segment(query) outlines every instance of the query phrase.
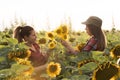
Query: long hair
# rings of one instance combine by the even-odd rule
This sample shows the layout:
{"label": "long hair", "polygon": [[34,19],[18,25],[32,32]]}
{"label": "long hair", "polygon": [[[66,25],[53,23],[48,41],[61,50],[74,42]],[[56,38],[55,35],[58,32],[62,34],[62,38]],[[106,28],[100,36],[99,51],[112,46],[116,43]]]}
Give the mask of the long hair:
{"label": "long hair", "polygon": [[107,45],[106,38],[103,31],[102,30],[100,25],[99,27],[94,25],[88,24],[90,25],[87,25],[88,28],[90,32],[97,40],[97,50],[102,51],[104,50]]}
{"label": "long hair", "polygon": [[28,37],[31,33],[32,30],[35,30],[30,26],[25,26],[21,27],[23,26],[18,26],[14,31],[14,36],[12,36],[18,40],[18,42],[23,42],[24,36],[27,36]]}

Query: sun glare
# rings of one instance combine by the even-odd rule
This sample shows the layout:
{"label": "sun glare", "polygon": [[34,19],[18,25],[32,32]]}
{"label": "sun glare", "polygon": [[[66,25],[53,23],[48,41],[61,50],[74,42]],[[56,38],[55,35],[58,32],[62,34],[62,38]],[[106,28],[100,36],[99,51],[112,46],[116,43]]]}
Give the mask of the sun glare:
{"label": "sun glare", "polygon": [[9,27],[11,26],[7,26],[13,21],[14,21],[15,17],[18,19],[22,19],[30,25],[34,25],[36,30],[38,31],[41,30],[52,30],[59,26],[62,23],[71,23],[72,27],[72,29],[77,31],[80,30],[84,30],[84,25],[81,24],[85,19],[92,15],[98,16],[98,17],[102,18],[103,22],[102,28],[110,30],[114,24],[116,29],[119,29],[120,23],[120,10],[119,12],[120,8],[118,2],[118,0],[1,0],[0,3],[0,25],[1,29],[4,29],[5,27]]}

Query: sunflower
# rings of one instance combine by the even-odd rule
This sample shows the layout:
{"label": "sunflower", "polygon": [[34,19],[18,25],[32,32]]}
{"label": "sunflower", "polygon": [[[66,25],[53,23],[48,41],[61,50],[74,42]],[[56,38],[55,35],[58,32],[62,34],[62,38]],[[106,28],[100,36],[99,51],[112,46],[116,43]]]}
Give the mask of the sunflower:
{"label": "sunflower", "polygon": [[62,33],[62,32],[61,28],[59,28],[55,30],[55,32],[57,35],[61,35]]}
{"label": "sunflower", "polygon": [[56,45],[56,42],[55,41],[51,41],[48,45],[48,46],[50,49],[54,49]]}
{"label": "sunflower", "polygon": [[64,24],[60,26],[62,30],[63,35],[64,34],[67,34],[68,33],[68,29],[67,25]]}
{"label": "sunflower", "polygon": [[83,48],[85,44],[83,43],[81,43],[76,46],[76,47],[78,51],[82,51]]}
{"label": "sunflower", "polygon": [[68,37],[67,34],[63,34],[62,36],[61,34],[61,39],[65,40],[69,38]]}
{"label": "sunflower", "polygon": [[16,58],[16,60],[18,64],[27,65],[31,65],[31,62],[29,60],[25,59]]}
{"label": "sunflower", "polygon": [[30,57],[31,53],[31,51],[29,50],[23,50],[21,51],[17,51],[16,54],[17,54],[16,57],[21,58],[26,58]]}
{"label": "sunflower", "polygon": [[79,32],[77,32],[77,35],[80,36],[82,34]]}
{"label": "sunflower", "polygon": [[120,56],[120,44],[118,45],[117,45],[111,49],[110,54],[111,57],[116,58]]}
{"label": "sunflower", "polygon": [[[94,71],[92,78],[92,80],[111,80],[114,78],[118,78],[120,76],[116,76],[119,74],[119,67],[114,64],[113,64],[109,62],[105,62],[105,63],[100,64]],[[114,79],[115,80],[117,79]]]}
{"label": "sunflower", "polygon": [[77,39],[73,38],[69,38],[70,43],[71,42],[73,42]]}
{"label": "sunflower", "polygon": [[15,57],[13,53],[11,52],[9,52],[8,55],[8,59],[13,60],[14,60],[14,56]]}
{"label": "sunflower", "polygon": [[17,59],[15,58],[21,58],[22,59],[29,58],[31,54],[31,51],[27,49],[23,50],[19,51],[21,50],[16,51],[12,51],[8,53],[8,59],[15,60]]}
{"label": "sunflower", "polygon": [[18,55],[19,57],[21,53],[20,52],[12,51],[8,53],[8,59],[12,60],[16,60],[17,57],[18,59]]}
{"label": "sunflower", "polygon": [[53,32],[49,32],[46,34],[48,38],[53,39],[54,39],[54,33]]}
{"label": "sunflower", "polygon": [[42,38],[39,40],[39,44],[45,44],[47,42],[45,38]]}
{"label": "sunflower", "polygon": [[48,75],[52,78],[55,77],[60,74],[61,70],[61,65],[58,63],[50,62],[47,67],[47,71]]}
{"label": "sunflower", "polygon": [[79,62],[78,63],[78,68],[79,68],[88,63],[92,62],[97,63],[99,61],[92,59],[94,58],[91,58],[83,60]]}

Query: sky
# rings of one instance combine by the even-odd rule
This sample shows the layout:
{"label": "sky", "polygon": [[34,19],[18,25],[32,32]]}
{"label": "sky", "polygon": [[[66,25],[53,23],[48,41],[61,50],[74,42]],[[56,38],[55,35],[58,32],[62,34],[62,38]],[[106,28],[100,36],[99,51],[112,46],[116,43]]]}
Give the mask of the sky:
{"label": "sky", "polygon": [[84,21],[90,16],[96,16],[100,17],[103,21],[102,29],[110,30],[112,27],[114,21],[115,28],[120,30],[120,6],[118,0],[0,0],[0,30],[3,30],[6,26],[9,27],[10,23],[16,19],[14,18],[21,19],[27,23],[29,25],[34,25],[35,30],[39,31],[40,30],[52,30],[59,26],[62,23],[68,23],[71,19],[72,29],[77,31],[79,30],[83,30],[85,29],[84,25],[80,23]]}

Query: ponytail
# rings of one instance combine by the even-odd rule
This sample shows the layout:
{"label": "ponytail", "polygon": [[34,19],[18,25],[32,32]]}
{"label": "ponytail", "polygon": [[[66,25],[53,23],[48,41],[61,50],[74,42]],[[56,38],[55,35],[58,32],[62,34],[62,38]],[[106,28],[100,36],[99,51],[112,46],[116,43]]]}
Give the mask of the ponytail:
{"label": "ponytail", "polygon": [[19,42],[23,42],[23,37],[21,35],[21,31],[23,27],[19,26],[15,29],[14,34],[14,39],[15,37],[18,41]]}

